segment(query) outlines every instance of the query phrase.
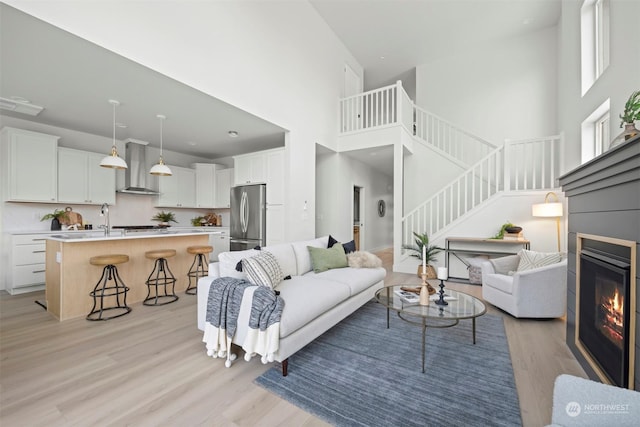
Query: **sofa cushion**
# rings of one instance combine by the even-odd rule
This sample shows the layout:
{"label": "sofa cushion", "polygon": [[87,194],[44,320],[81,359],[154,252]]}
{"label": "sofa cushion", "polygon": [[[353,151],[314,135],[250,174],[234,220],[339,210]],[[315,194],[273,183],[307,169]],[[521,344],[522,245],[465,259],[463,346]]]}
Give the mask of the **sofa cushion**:
{"label": "sofa cushion", "polygon": [[259,254],[242,260],[243,270],[247,275],[248,280],[255,285],[268,287],[272,289],[283,281],[284,276],[277,259],[273,254],[267,251],[261,251]]}
{"label": "sofa cushion", "polygon": [[349,288],[350,296],[353,296],[368,288],[374,284],[384,279],[387,271],[383,268],[360,268],[344,267],[346,268],[332,269],[320,273],[310,272],[304,275],[304,278],[313,278],[317,280],[326,281],[338,282],[343,284]]}
{"label": "sofa cushion", "polygon": [[483,286],[488,286],[499,290],[508,294],[513,294],[513,276],[498,274],[487,274],[484,278]]}
{"label": "sofa cushion", "polygon": [[563,256],[558,252],[546,253],[538,252],[522,249],[519,253],[520,257],[520,261],[518,265],[517,271],[525,271],[557,263],[561,261]]}
{"label": "sofa cushion", "polygon": [[219,254],[218,258],[220,265],[220,277],[232,277],[242,279],[246,279],[246,273],[236,270],[236,266],[242,259],[254,256],[261,252],[257,251],[259,250],[251,249],[250,250],[240,251],[224,252]]}
{"label": "sofa cushion", "polygon": [[281,244],[268,246],[262,248],[263,251],[267,251],[273,254],[277,260],[282,270],[284,276],[293,276],[297,275],[296,257],[292,245],[289,243],[285,243]]}
{"label": "sofa cushion", "polygon": [[304,276],[294,276],[289,280],[283,281],[278,288],[281,297],[285,302],[280,325],[280,338],[284,338],[310,322],[317,317],[339,304],[350,296],[349,287],[344,284],[330,280]]}
{"label": "sofa cushion", "polygon": [[296,259],[297,275],[302,275],[312,270],[311,260],[308,248],[310,246],[320,248],[327,248],[328,240],[328,235],[317,239],[291,243],[292,245]]}
{"label": "sofa cushion", "polygon": [[330,248],[317,248],[310,246],[308,248],[310,254],[313,271],[317,273],[331,269],[347,267],[348,263],[344,249],[341,245],[337,244]]}

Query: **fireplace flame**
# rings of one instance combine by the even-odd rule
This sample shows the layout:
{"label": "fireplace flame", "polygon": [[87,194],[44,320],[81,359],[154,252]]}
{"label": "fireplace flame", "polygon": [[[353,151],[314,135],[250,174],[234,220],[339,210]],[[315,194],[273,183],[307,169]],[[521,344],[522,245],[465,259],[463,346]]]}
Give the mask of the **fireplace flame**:
{"label": "fireplace flame", "polygon": [[603,314],[601,327],[606,336],[619,346],[622,345],[624,326],[624,305],[623,296],[616,289],[613,295],[607,297],[603,297],[601,306]]}

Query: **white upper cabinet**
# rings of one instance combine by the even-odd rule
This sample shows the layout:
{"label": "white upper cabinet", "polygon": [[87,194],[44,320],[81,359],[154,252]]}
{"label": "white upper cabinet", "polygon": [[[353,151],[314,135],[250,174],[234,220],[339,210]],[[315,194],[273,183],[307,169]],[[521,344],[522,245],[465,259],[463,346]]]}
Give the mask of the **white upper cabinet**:
{"label": "white upper cabinet", "polygon": [[58,148],[58,201],[67,203],[88,204],[98,204],[107,203],[111,205],[115,204],[115,169],[100,167],[100,161],[105,155],[66,148]]}
{"label": "white upper cabinet", "polygon": [[234,170],[233,168],[227,169],[217,170],[215,174],[215,208],[230,208],[230,195],[231,183]]}
{"label": "white upper cabinet", "polygon": [[159,177],[159,190],[161,194],[158,198],[156,207],[169,207],[192,208],[196,207],[196,171],[192,169],[174,166],[169,166],[173,174],[172,176],[163,176]]}
{"label": "white upper cabinet", "polygon": [[212,164],[196,163],[195,165],[196,181],[196,204],[198,208],[211,208],[215,207],[216,189],[215,182],[216,170],[220,165]]}
{"label": "white upper cabinet", "polygon": [[57,202],[57,144],[60,137],[8,127],[4,127],[1,132],[2,148],[2,167],[8,187],[6,191],[6,199],[12,201],[45,202]]}
{"label": "white upper cabinet", "polygon": [[266,165],[266,156],[265,152],[260,152],[237,156],[234,156],[234,184],[238,185],[258,183],[265,183],[267,178]]}

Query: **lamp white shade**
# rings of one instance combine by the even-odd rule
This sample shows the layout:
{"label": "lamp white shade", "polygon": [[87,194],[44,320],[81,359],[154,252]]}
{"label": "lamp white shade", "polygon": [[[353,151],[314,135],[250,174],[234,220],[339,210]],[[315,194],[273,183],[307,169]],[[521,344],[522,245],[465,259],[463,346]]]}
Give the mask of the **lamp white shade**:
{"label": "lamp white shade", "polygon": [[119,157],[115,145],[112,148],[111,154],[106,156],[101,160],[100,165],[101,167],[119,169],[127,169],[127,163],[123,159]]}
{"label": "lamp white shade", "polygon": [[553,203],[541,203],[532,205],[532,216],[537,217],[563,217],[563,207],[562,203],[555,202]]}
{"label": "lamp white shade", "polygon": [[163,176],[171,176],[172,172],[168,166],[164,164],[164,162],[162,158],[160,158],[159,163],[154,165],[150,170],[150,174],[154,175]]}

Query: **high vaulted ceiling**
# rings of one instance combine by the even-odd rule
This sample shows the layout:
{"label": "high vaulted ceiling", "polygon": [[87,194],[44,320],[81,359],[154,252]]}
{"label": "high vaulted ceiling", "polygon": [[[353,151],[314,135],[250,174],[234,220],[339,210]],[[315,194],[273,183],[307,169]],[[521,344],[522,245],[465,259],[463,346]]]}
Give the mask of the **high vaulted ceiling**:
{"label": "high vaulted ceiling", "polygon": [[313,6],[352,53],[365,70],[365,90],[373,89],[391,84],[408,77],[415,67],[492,41],[521,35],[556,25],[561,14],[561,0],[360,0],[356,1],[334,0],[309,0]]}
{"label": "high vaulted ceiling", "polygon": [[[164,126],[164,147],[168,150],[209,158],[222,157],[284,145],[284,130],[261,119],[8,6],[0,2],[0,97],[22,97],[46,108],[36,119],[1,109],[0,114],[108,137],[112,137],[111,108],[108,98],[122,102],[116,112],[117,120],[128,127],[117,130],[117,139],[135,138],[159,146],[159,113],[167,116]],[[416,66],[476,45],[522,34],[556,24],[560,14],[560,0],[310,0],[311,4],[348,48],[365,69],[365,89],[380,87],[411,76]],[[378,157],[359,152],[356,157],[389,174],[391,163],[385,157],[391,150],[383,150]],[[229,139],[228,130],[238,130],[239,138]]]}

